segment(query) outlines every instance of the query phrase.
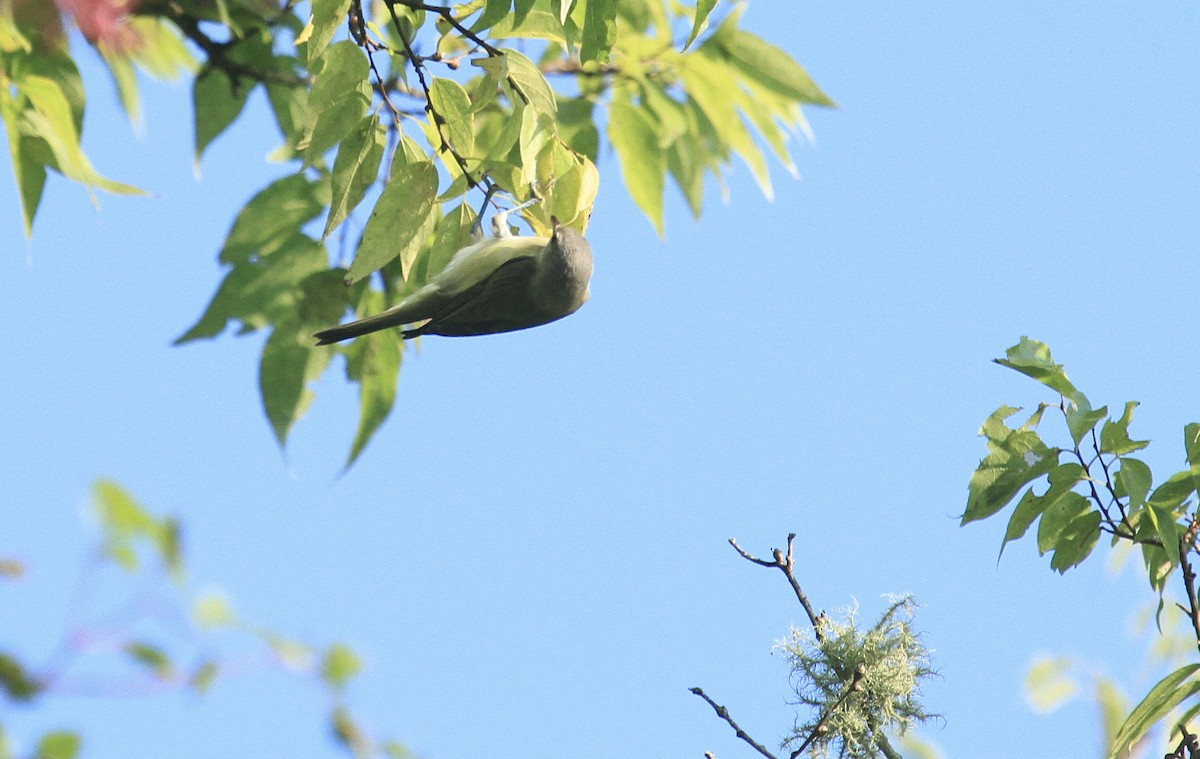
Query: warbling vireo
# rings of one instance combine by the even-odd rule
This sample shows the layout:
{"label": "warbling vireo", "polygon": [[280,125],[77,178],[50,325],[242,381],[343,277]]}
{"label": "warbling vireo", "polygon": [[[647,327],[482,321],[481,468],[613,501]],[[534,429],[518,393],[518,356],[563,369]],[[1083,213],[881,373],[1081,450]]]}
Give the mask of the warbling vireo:
{"label": "warbling vireo", "polygon": [[[576,312],[588,298],[593,262],[590,246],[581,233],[554,220],[552,237],[499,236],[470,245],[457,252],[446,267],[422,287],[385,312],[315,333],[319,345],[334,343],[383,329],[418,324],[401,332],[404,339],[422,335],[471,336],[519,330],[546,324]],[[501,236],[508,232],[505,212],[495,227]]]}

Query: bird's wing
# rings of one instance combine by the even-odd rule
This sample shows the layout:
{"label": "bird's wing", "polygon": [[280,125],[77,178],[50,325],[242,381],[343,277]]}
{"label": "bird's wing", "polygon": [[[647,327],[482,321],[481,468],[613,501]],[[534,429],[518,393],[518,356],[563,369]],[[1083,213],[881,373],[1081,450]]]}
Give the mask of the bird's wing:
{"label": "bird's wing", "polygon": [[519,256],[506,261],[482,281],[450,298],[428,323],[406,334],[427,334],[451,336],[479,335],[510,331],[538,325],[546,322],[531,297],[530,289],[537,262],[533,256]]}
{"label": "bird's wing", "polygon": [[457,295],[483,282],[508,261],[517,258],[534,256],[549,244],[549,239],[542,237],[512,237],[508,238],[491,238],[462,249],[456,253],[450,262],[431,281],[442,294]]}

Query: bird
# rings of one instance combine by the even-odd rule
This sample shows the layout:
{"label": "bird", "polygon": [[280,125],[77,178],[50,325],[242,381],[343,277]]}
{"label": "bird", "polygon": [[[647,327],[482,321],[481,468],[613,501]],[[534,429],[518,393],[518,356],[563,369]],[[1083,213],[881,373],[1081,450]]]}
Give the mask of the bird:
{"label": "bird", "polygon": [[552,218],[552,236],[508,236],[505,220],[495,226],[501,235],[459,249],[445,268],[424,285],[391,308],[373,316],[316,332],[317,345],[327,345],[385,329],[417,324],[402,330],[403,340],[429,334],[453,337],[502,333],[544,325],[574,313],[588,300],[593,261],[590,245],[580,232]]}

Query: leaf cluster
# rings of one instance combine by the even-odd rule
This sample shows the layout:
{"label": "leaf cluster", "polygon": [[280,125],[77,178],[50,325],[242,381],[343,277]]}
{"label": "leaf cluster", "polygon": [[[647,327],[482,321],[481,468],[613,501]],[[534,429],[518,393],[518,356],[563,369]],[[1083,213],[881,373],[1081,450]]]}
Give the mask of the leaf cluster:
{"label": "leaf cluster", "polygon": [[[715,18],[715,0],[701,0],[693,7],[662,0],[488,0],[443,6],[418,0],[313,0],[310,13],[253,0],[144,0],[128,19],[120,47],[96,40],[132,119],[138,116],[135,68],[160,76],[192,72],[196,161],[234,124],[254,90],[265,92],[282,142],[272,155],[288,172],[262,189],[239,213],[219,254],[226,276],[202,316],[177,342],[216,337],[232,324],[238,334],[269,331],[258,370],[265,413],[281,446],[312,399],[311,384],[341,354],[349,381],[360,385],[359,421],[347,464],[353,462],[393,407],[404,345],[397,333],[370,335],[347,345],[317,347],[309,335],[350,313],[359,316],[385,309],[429,280],[470,240],[479,219],[502,200],[542,199],[523,215],[535,234],[548,234],[552,218],[583,230],[597,198],[602,134],[607,135],[631,195],[660,234],[663,228],[663,191],[669,175],[698,216],[706,177],[721,179],[734,156],[742,158],[766,193],[771,190],[764,150],[794,172],[788,141],[806,129],[801,104],[832,105],[799,65],[775,46],[739,27],[745,5],[734,5]],[[96,174],[79,148],[84,117],[84,90],[56,13],[50,14],[51,33],[38,32],[45,20],[13,12],[27,4],[0,6],[0,111],[5,119],[26,225],[30,230],[48,168],[86,185],[116,192],[136,191]]]}

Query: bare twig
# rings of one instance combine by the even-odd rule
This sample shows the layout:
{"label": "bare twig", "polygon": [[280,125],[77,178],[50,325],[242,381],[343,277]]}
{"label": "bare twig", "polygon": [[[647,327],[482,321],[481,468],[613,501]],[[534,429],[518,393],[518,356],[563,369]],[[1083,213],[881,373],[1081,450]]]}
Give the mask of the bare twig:
{"label": "bare twig", "polygon": [[1181,536],[1179,546],[1180,561],[1189,608],[1185,610],[1191,620],[1197,643],[1198,648],[1200,648],[1200,604],[1197,599],[1196,584],[1196,576],[1188,556],[1190,548]]}
{"label": "bare twig", "polygon": [[729,724],[735,731],[737,737],[744,741],[768,759],[777,759],[777,757],[752,738],[734,721],[725,707],[717,704],[699,687],[692,687],[690,692],[700,697],[713,708],[717,716]]}
{"label": "bare twig", "polygon": [[743,558],[761,566],[778,568],[785,574],[798,600],[808,616],[818,640],[824,640],[824,634],[821,626],[818,622],[819,618],[801,588],[794,574],[793,544],[796,533],[789,533],[787,540],[787,550],[786,555],[778,548],[772,549],[773,561],[767,561],[753,556],[740,547],[734,538],[730,538],[728,542]]}

